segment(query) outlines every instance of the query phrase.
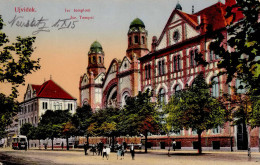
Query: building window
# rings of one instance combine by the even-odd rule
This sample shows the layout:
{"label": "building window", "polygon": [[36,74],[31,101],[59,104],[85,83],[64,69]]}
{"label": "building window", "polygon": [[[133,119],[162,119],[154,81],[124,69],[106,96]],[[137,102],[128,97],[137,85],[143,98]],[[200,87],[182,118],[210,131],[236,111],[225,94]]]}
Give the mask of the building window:
{"label": "building window", "polygon": [[158,62],[158,72],[159,76],[162,75],[166,74],[165,73],[165,68],[164,70],[165,65],[164,60],[162,60]]}
{"label": "building window", "polygon": [[179,94],[181,90],[180,85],[176,85],[175,90],[175,95],[178,95]]}
{"label": "building window", "polygon": [[145,66],[145,79],[150,79],[151,77],[151,65],[149,64]]}
{"label": "building window", "polygon": [[89,63],[91,63],[91,57],[89,57]]}
{"label": "building window", "polygon": [[219,134],[221,129],[220,126],[218,126],[214,128],[213,127],[212,132],[214,134]]}
{"label": "building window", "polygon": [[139,43],[138,40],[138,36],[136,36],[138,35],[134,36],[135,43]]}
{"label": "building window", "polygon": [[31,117],[31,122],[33,125],[33,117]]}
{"label": "building window", "polygon": [[43,102],[42,105],[42,109],[48,109],[48,105],[47,102]]}
{"label": "building window", "polygon": [[35,124],[37,124],[37,117],[35,115]]}
{"label": "building window", "polygon": [[219,84],[218,77],[214,77],[211,82],[212,82],[212,96],[215,97],[219,97]]}
{"label": "building window", "polygon": [[236,87],[236,91],[238,94],[242,94],[246,93],[245,84],[246,83],[243,83],[240,79],[236,79],[235,86]]}
{"label": "building window", "polygon": [[101,56],[99,56],[99,63],[101,63]]}
{"label": "building window", "polygon": [[190,66],[192,67],[196,65],[195,57],[198,53],[198,50],[196,49],[191,51],[190,52]]}
{"label": "building window", "polygon": [[176,71],[180,70],[180,55],[176,55],[178,56],[174,56],[173,59],[174,63],[173,61],[173,67],[174,71]]}
{"label": "building window", "polygon": [[129,45],[132,45],[132,40],[130,36],[129,39]]}
{"label": "building window", "polygon": [[210,49],[209,56],[209,61],[213,61],[214,59],[214,52],[211,50]]}
{"label": "building window", "polygon": [[92,59],[93,59],[93,63],[96,63],[96,56],[93,56]]}
{"label": "building window", "polygon": [[145,44],[145,38],[146,37],[142,36],[142,44]]}
{"label": "building window", "polygon": [[159,100],[161,104],[164,104],[165,102],[165,91],[162,87],[159,91]]}
{"label": "building window", "polygon": [[73,110],[73,104],[69,103],[68,106],[68,110]]}
{"label": "building window", "polygon": [[27,106],[25,106],[24,113],[27,113]]}
{"label": "building window", "polygon": [[62,103],[57,102],[55,103],[54,104],[54,109],[57,110],[62,110]]}
{"label": "building window", "polygon": [[35,103],[35,111],[37,111],[37,103]]}

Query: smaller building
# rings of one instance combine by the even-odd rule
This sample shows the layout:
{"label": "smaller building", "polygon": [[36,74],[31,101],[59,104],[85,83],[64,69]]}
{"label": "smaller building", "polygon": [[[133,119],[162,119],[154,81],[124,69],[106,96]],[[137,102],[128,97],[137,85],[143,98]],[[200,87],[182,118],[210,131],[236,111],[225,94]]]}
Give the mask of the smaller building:
{"label": "smaller building", "polygon": [[75,113],[77,107],[76,98],[73,97],[61,87],[54,82],[53,80],[50,80],[45,82],[41,85],[28,84],[26,92],[24,96],[24,100],[20,105],[21,108],[19,113],[18,114],[18,130],[20,131],[21,126],[25,123],[30,123],[35,126],[37,126],[41,116],[48,110],[69,110],[72,114]]}

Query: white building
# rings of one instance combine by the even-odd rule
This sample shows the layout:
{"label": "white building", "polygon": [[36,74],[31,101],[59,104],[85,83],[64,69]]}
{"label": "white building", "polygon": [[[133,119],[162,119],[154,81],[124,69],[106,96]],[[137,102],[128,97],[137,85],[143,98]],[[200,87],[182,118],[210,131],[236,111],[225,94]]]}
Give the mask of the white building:
{"label": "white building", "polygon": [[35,126],[37,126],[41,116],[42,115],[44,114],[46,110],[69,110],[72,114],[75,113],[77,106],[76,99],[73,97],[67,92],[53,81],[54,80],[50,80],[45,82],[41,85],[38,85],[28,84],[26,92],[24,96],[24,100],[20,105],[21,109],[19,113],[18,114],[18,130],[20,131],[21,126],[25,123],[30,123]]}

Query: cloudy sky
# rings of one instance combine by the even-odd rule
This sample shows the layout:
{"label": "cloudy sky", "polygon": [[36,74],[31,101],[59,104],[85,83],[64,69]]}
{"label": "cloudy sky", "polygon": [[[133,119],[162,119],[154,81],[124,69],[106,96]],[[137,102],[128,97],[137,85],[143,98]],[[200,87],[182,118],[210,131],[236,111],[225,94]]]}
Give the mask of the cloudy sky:
{"label": "cloudy sky", "polygon": [[[42,84],[45,80],[49,80],[51,75],[53,80],[67,91],[74,97],[79,99],[79,79],[86,71],[88,62],[87,53],[91,44],[96,40],[100,42],[105,53],[105,65],[108,69],[111,60],[115,58],[122,59],[125,55],[127,47],[127,33],[131,21],[137,17],[143,21],[148,31],[148,45],[150,50],[150,45],[152,36],[159,36],[163,29],[171,13],[176,6],[177,0],[72,0],[6,0],[0,0],[0,12],[5,24],[3,31],[8,35],[10,40],[14,41],[16,36],[36,36],[35,49],[32,59],[40,58],[41,69],[26,77],[26,86],[19,87],[20,96],[18,100],[23,102],[23,97],[27,84]],[[184,12],[191,13],[193,4],[196,12],[219,1],[220,0],[179,0]],[[0,88],[1,92],[8,93],[8,88],[7,84],[0,84]],[[22,12],[23,8],[33,8],[35,12]],[[25,27],[28,21],[34,27]],[[34,23],[40,20],[40,24]],[[220,1],[224,4],[224,0]],[[72,17],[76,19],[69,19]],[[23,23],[25,26],[21,27]]]}

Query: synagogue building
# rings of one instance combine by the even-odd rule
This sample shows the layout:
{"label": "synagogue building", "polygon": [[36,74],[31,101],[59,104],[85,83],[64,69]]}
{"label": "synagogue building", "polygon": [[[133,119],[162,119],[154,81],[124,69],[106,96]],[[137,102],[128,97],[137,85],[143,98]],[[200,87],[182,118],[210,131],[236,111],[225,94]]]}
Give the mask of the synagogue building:
{"label": "synagogue building", "polygon": [[[184,13],[180,4],[178,3],[169,17],[167,22],[162,31],[160,36],[153,36],[151,46],[148,47],[147,40],[148,33],[142,20],[138,18],[134,19],[130,24],[126,39],[128,43],[126,54],[123,59],[113,59],[107,70],[104,65],[105,53],[102,48],[101,44],[97,41],[93,42],[88,53],[88,64],[86,73],[80,77],[79,87],[80,97],[80,106],[88,104],[95,110],[107,107],[123,107],[127,97],[137,95],[139,91],[143,92],[148,89],[152,91],[154,96],[153,100],[159,99],[167,104],[171,96],[191,85],[198,74],[203,72],[207,83],[213,83],[211,90],[212,97],[218,97],[224,93],[228,93],[232,95],[234,92],[232,87],[238,87],[241,81],[235,80],[226,85],[226,75],[217,76],[220,71],[217,66],[219,58],[214,52],[209,49],[209,45],[215,39],[207,37],[209,33],[221,32],[227,40],[228,36],[226,26],[232,21],[225,18],[226,8],[236,3],[236,0],[226,0],[225,4],[219,2],[202,10],[195,13]],[[247,138],[246,129],[244,124],[233,126],[230,123],[226,123],[223,128],[219,127],[206,131],[202,132],[202,148],[229,150],[231,149],[247,149]],[[182,131],[170,133],[170,138],[175,139],[178,148],[188,149],[197,147],[197,135],[196,130],[180,130]],[[149,136],[150,147],[167,145],[169,137],[157,135]],[[259,141],[259,128],[251,129],[250,139],[253,149],[258,149]],[[195,55],[200,53],[209,64],[206,66],[198,65],[195,59]],[[235,21],[243,18],[242,12],[236,11]]]}

